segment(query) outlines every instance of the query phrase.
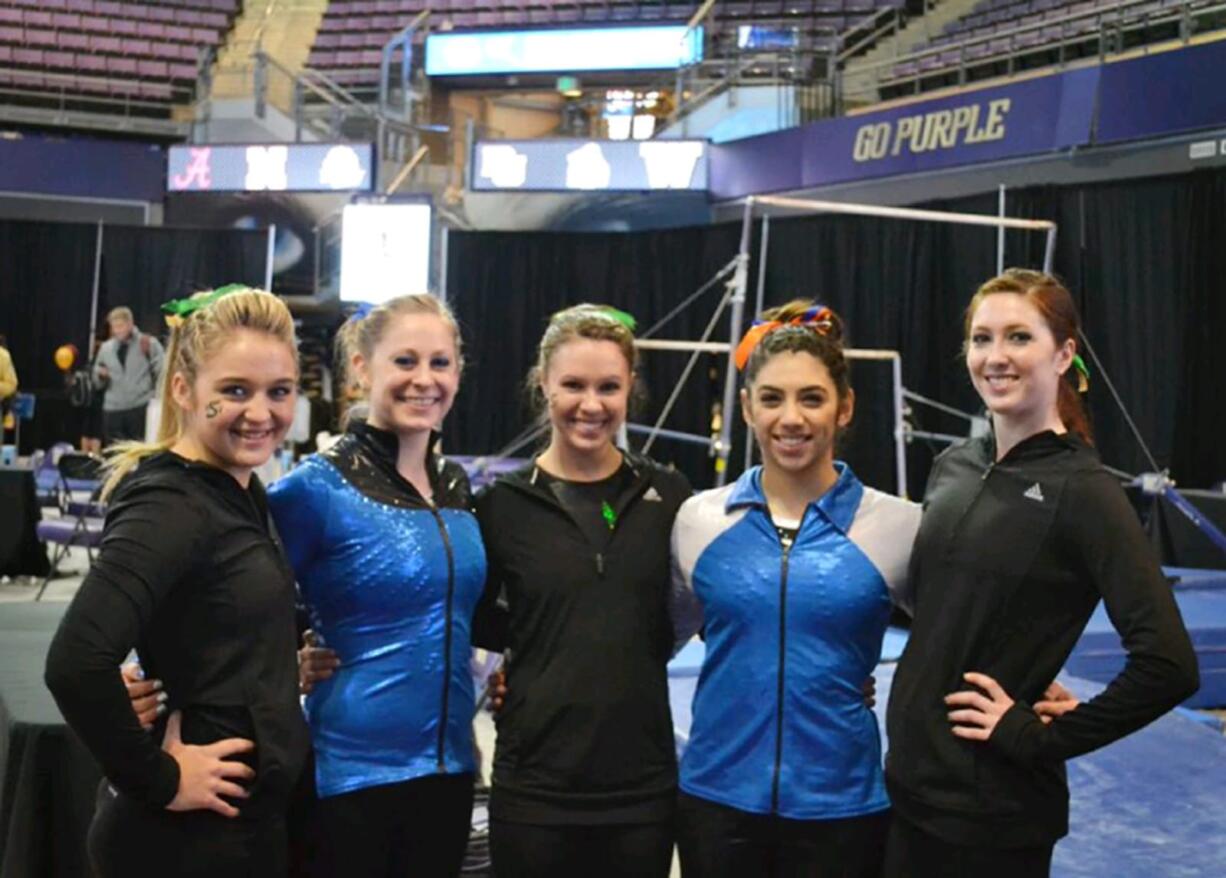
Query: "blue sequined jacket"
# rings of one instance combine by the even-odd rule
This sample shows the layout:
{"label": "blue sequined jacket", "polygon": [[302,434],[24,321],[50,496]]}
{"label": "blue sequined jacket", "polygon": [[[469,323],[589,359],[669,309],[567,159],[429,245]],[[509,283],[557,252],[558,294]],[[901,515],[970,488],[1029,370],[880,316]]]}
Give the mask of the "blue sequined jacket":
{"label": "blue sequined jacket", "polygon": [[681,506],[673,531],[673,620],[680,640],[703,628],[707,650],[693,702],[691,736],[680,767],[680,787],[685,793],[744,811],[801,820],[837,819],[875,813],[890,807],[883,783],[879,731],[875,715],[865,704],[862,686],[879,659],[892,601],[904,605],[907,564],[920,517],[920,506],[864,486],[843,463],[835,463],[841,474],[832,489],[807,507],[792,544],[785,546],[771,518],[762,489],[760,466],[745,472],[733,485],[700,493]]}
{"label": "blue sequined jacket", "polygon": [[359,422],[329,451],[311,456],[269,490],[269,502],[314,628],[340,656],[341,666],[332,678],[317,685],[305,701],[315,751],[318,794],[324,797],[433,774],[474,771],[471,723],[474,710],[474,689],[470,671],[471,619],[486,576],[486,559],[465,473],[459,466],[432,455],[428,467],[434,496],[431,504],[396,471],[397,437]]}

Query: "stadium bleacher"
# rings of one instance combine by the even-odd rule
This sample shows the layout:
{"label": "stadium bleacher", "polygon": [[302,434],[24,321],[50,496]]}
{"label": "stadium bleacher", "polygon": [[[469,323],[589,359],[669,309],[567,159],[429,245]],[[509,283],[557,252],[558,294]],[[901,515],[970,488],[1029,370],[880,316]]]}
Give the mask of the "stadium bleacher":
{"label": "stadium bleacher", "polygon": [[34,94],[131,99],[156,106],[191,96],[205,55],[220,46],[240,9],[240,0],[166,0],[159,2],[104,0],[0,0],[0,89],[22,89]]}
{"label": "stadium bleacher", "polygon": [[[1180,15],[1214,5],[1213,0],[981,0],[969,13],[947,24],[943,32],[915,47],[910,57],[901,59],[887,72],[883,97],[898,93],[897,85],[904,82],[910,92],[1066,61],[1076,57],[1142,45],[1178,35]],[[1102,36],[1113,29],[1117,41],[1108,48],[1099,44]]]}
{"label": "stadium bleacher", "polygon": [[[592,0],[414,0],[334,0],[329,5],[311,50],[308,66],[328,73],[335,81],[352,87],[375,84],[383,45],[428,5],[432,13],[430,30],[476,30],[492,28],[524,28],[609,23],[629,24],[667,21],[686,22],[698,8],[698,3]],[[704,24],[717,41],[721,32],[735,31],[739,25],[752,23],[795,28],[809,37],[809,45],[862,24],[884,9],[902,8],[907,0],[739,0],[718,3]]]}

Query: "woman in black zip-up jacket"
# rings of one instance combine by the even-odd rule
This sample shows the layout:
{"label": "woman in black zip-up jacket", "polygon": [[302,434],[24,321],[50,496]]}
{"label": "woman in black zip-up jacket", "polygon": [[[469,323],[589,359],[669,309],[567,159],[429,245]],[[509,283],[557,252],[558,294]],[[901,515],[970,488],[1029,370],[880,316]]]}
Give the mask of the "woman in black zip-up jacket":
{"label": "woman in black zip-up jacket", "polygon": [[685,478],[645,458],[619,451],[612,442],[625,419],[636,355],[627,315],[594,306],[576,306],[554,316],[543,338],[533,382],[543,393],[551,424],[551,443],[531,465],[499,480],[477,499],[477,509],[491,572],[485,596],[474,621],[474,643],[507,654],[507,698],[499,714],[491,804],[492,863],[499,878],[567,878],[597,869],[597,875],[654,878],[668,875],[673,849],[677,766],[665,670],[673,642],[668,612],[670,531],[678,508],[691,492]]}
{"label": "woman in black zip-up jacket", "polygon": [[[285,811],[309,743],[298,701],[293,577],[269,520],[265,494],[253,470],[265,462],[284,438],[293,416],[298,371],[292,319],[283,302],[264,292],[240,288],[167,305],[179,320],[171,339],[162,394],[163,411],[158,443],[128,447],[117,456],[105,492],[112,496],[99,555],[60,624],[47,658],[46,681],[67,721],[98,760],[106,776],[89,836],[90,865],[100,878],[149,874],[184,876],[277,876],[286,873]],[[145,731],[130,707],[118,666],[134,646],[148,675],[165,681],[169,713]]]}
{"label": "woman in black zip-up jacket", "polygon": [[[1086,383],[1086,369],[1076,355],[1077,315],[1069,293],[1048,275],[1014,269],[982,286],[966,310],[966,356],[969,375],[992,415],[993,435],[952,446],[935,463],[925,495],[925,510],[912,558],[915,615],[910,638],[897,670],[889,701],[887,783],[896,815],[885,860],[888,876],[1041,876],[1049,874],[1053,844],[1068,831],[1068,791],[1063,762],[1137,730],[1188,697],[1199,686],[1195,656],[1171,592],[1118,483],[1101,465],[1090,444],[1089,427],[1072,381]],[[1124,669],[1103,692],[1083,704],[1045,690],[1065,661],[1101,598],[1129,653]]]}

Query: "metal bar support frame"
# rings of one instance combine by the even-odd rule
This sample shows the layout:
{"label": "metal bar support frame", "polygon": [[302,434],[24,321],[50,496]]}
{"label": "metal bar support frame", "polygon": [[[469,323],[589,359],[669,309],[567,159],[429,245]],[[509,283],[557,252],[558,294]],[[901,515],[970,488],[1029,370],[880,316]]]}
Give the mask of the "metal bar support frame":
{"label": "metal bar support frame", "polygon": [[[647,453],[657,436],[708,444],[716,460],[716,484],[726,485],[736,398],[736,371],[734,353],[743,326],[753,221],[760,208],[765,222],[774,210],[807,213],[834,213],[885,218],[1044,232],[1046,236],[1043,270],[1050,273],[1053,267],[1057,225],[1052,221],[842,202],[772,196],[751,196],[744,200],[739,252],[732,262],[720,269],[713,281],[733,270],[726,294],[698,342],[654,340],[651,336],[682,309],[676,309],[644,333],[637,345],[644,350],[690,351],[690,360],[654,426],[628,425],[630,432],[645,432],[649,435],[642,449]],[[700,436],[662,428],[698,357],[704,353],[727,353],[719,432],[714,436]],[[907,494],[905,398],[908,393],[902,382],[901,356],[898,351],[849,349],[844,352],[851,359],[890,361],[892,372],[896,483],[900,497]],[[725,307],[731,306],[727,343],[711,342],[709,338]],[[759,300],[764,287],[767,253],[763,246],[759,268]],[[687,305],[715,283],[710,282],[682,304]],[[753,441],[747,428],[747,444]]]}

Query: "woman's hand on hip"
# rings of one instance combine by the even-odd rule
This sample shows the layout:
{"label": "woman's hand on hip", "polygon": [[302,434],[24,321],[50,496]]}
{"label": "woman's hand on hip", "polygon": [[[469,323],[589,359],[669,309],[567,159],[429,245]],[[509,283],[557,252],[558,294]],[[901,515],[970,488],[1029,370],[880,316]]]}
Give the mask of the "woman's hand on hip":
{"label": "woman's hand on hip", "polygon": [[968,672],[963,675],[964,680],[982,691],[965,690],[952,693],[944,697],[945,705],[951,709],[947,716],[953,725],[951,730],[954,735],[968,740],[988,741],[1000,718],[1013,706],[1014,701],[992,677],[976,672]]}
{"label": "woman's hand on hip", "polygon": [[181,712],[175,711],[169,718],[162,746],[178,763],[180,774],[178,790],[174,798],[166,807],[172,811],[211,810],[230,818],[239,817],[239,810],[222,799],[222,795],[237,799],[246,799],[249,793],[238,781],[250,782],[255,776],[255,771],[248,765],[228,758],[239,754],[254,752],[255,746],[251,740],[237,738],[226,739],[202,746],[184,744],[181,739]]}
{"label": "woman's hand on hip", "polygon": [[1075,709],[1081,703],[1076,697],[1058,682],[1053,681],[1044,692],[1043,699],[1035,703],[1034,709],[1044,724],[1049,724],[1055,719]]}

